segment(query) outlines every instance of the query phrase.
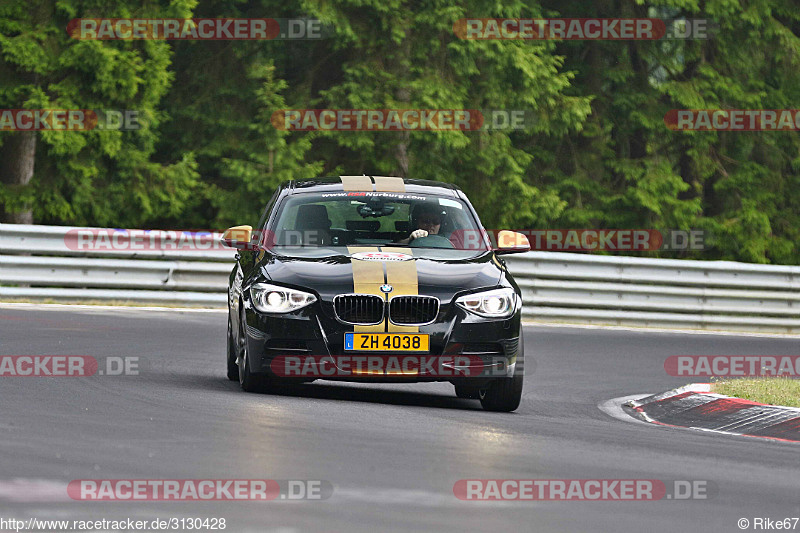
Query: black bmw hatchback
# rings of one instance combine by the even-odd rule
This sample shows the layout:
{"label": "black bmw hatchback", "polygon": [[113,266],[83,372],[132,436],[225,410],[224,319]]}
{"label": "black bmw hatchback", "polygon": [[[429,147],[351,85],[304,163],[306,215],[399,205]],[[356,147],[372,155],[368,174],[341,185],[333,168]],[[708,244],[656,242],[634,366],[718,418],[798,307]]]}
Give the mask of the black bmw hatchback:
{"label": "black bmw hatchback", "polygon": [[519,406],[523,384],[523,345],[520,291],[499,255],[530,250],[525,236],[507,231],[499,232],[494,246],[468,199],[458,187],[447,183],[376,176],[344,176],[284,183],[267,205],[257,227],[239,226],[226,230],[222,241],[239,250],[229,284],[227,373],[247,391],[263,391],[278,385],[322,379],[392,383],[400,382],[451,381],[458,397],[479,399],[486,410],[513,411]]}

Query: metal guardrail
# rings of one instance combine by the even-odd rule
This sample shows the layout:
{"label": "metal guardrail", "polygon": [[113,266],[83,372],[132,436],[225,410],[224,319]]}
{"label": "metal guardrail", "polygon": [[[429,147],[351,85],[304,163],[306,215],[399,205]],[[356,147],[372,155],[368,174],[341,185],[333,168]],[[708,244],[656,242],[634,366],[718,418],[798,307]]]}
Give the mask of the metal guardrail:
{"label": "metal guardrail", "polygon": [[[218,243],[222,233],[180,231],[148,230],[132,230],[59,226],[0,224],[0,254],[24,254],[65,257],[101,257],[147,259],[162,259],[196,261],[232,261],[235,251],[227,249],[219,249]],[[182,234],[188,236],[196,247],[191,249],[181,239]],[[80,241],[82,235],[95,238],[89,247]],[[124,238],[122,243],[113,241],[116,234]],[[160,249],[152,245],[147,250],[149,243],[161,243]],[[97,239],[100,233],[106,240]]]}
{"label": "metal guardrail", "polygon": [[750,264],[725,261],[692,261],[547,252],[532,252],[508,257],[507,263],[521,288],[526,306],[523,311],[525,318],[538,320],[640,326],[656,326],[704,329],[729,329],[762,332],[800,333],[800,267]]}
{"label": "metal guardrail", "polygon": [[[750,264],[722,261],[691,261],[547,252],[531,252],[505,257],[509,267],[523,291],[525,319],[538,321],[745,330],[764,332],[800,333],[800,267]],[[225,306],[227,279],[235,251],[217,248],[219,234],[194,234],[194,245],[216,249],[180,249],[180,232],[118,230],[130,246],[93,247],[90,251],[74,244],[77,230],[107,232],[112,230],[67,227],[0,224],[0,297],[66,300],[134,301],[179,305]],[[138,250],[136,244],[154,239],[176,249]]]}
{"label": "metal guardrail", "polygon": [[[221,249],[219,243],[220,233],[170,231],[122,230],[51,226],[0,224],[0,297],[63,300],[61,301],[90,300],[225,307],[227,280],[233,264],[235,250]],[[81,237],[95,238],[89,246],[82,246]]]}

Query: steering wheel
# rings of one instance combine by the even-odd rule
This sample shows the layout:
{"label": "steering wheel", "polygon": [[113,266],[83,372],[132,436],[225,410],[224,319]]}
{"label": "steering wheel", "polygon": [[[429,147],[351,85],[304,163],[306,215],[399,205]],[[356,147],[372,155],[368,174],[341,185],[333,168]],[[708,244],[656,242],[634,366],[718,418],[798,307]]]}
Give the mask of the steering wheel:
{"label": "steering wheel", "polygon": [[446,248],[454,249],[455,247],[453,243],[446,237],[436,234],[429,234],[428,236],[415,239],[412,240],[409,245],[411,247]]}

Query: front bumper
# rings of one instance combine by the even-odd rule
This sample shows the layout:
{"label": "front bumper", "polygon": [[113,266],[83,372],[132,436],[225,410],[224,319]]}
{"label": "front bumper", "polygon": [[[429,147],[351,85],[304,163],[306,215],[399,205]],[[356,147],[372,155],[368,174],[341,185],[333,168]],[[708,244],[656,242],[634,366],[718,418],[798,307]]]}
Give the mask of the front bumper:
{"label": "front bumper", "polygon": [[[513,375],[517,360],[521,322],[521,305],[509,319],[487,319],[474,315],[451,303],[442,303],[436,322],[419,328],[419,333],[430,335],[430,352],[423,357],[438,360],[438,371],[430,372],[423,368],[416,373],[371,372],[336,372],[332,374],[317,374],[314,378],[350,381],[409,382],[442,381],[480,386],[498,377],[509,377]],[[244,302],[245,332],[251,373],[276,376],[274,364],[287,356],[308,360],[313,366],[325,355],[341,370],[339,362],[351,356],[379,356],[374,353],[345,351],[344,346],[345,333],[354,331],[354,327],[336,320],[331,302],[319,301],[297,312],[280,315],[268,315],[256,311],[248,300]],[[411,358],[418,354],[394,352],[390,355]]]}

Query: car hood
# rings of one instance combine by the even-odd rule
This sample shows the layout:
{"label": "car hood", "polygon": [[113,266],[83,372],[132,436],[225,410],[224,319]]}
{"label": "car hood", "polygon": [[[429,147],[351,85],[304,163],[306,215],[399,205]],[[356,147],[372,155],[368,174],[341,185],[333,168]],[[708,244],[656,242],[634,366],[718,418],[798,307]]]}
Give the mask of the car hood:
{"label": "car hood", "polygon": [[458,250],[448,249],[368,247],[360,246],[322,248],[276,247],[263,255],[259,265],[265,277],[278,283],[308,288],[316,292],[325,300],[330,300],[337,294],[356,292],[360,293],[379,294],[382,284],[392,285],[390,296],[398,294],[415,294],[435,296],[443,303],[449,302],[455,293],[472,289],[497,286],[503,273],[500,264],[491,251]]}

